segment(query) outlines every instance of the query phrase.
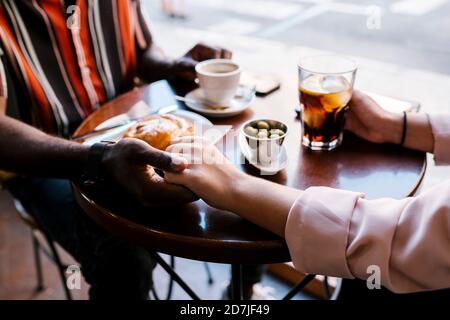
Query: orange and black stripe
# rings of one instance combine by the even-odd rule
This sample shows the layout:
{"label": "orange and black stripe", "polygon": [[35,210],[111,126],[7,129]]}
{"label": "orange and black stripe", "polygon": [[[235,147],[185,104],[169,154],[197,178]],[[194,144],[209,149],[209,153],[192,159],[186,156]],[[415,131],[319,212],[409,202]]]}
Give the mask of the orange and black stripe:
{"label": "orange and black stripe", "polygon": [[[0,69],[14,74],[1,80],[12,78],[14,82],[3,88],[13,87],[17,95],[17,113],[23,121],[39,127],[49,132],[67,136],[76,128],[83,119],[100,105],[119,94],[132,88],[137,68],[138,51],[147,49],[151,42],[151,36],[142,13],[140,0],[0,0],[0,48],[6,57],[2,60],[6,66]],[[0,96],[6,96],[5,92],[0,87]]]}

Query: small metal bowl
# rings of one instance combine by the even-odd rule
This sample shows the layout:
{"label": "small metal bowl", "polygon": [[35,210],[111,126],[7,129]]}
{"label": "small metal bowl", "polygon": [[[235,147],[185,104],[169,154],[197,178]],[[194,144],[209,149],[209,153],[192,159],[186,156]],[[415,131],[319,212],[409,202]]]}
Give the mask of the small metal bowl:
{"label": "small metal bowl", "polygon": [[[251,154],[252,158],[259,163],[263,164],[268,165],[275,161],[277,161],[281,150],[282,145],[288,132],[288,126],[282,122],[276,120],[266,119],[259,119],[255,120],[251,120],[243,124],[241,128],[241,133],[244,136]],[[269,124],[270,129],[278,129],[283,130],[284,134],[278,137],[274,138],[259,138],[255,136],[248,135],[245,131],[246,127],[251,127],[256,128],[257,122],[263,121]]]}

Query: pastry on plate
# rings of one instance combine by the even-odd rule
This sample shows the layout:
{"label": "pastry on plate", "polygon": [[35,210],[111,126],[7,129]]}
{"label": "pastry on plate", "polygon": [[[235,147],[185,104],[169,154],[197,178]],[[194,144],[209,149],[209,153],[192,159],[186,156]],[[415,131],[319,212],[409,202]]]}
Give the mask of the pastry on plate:
{"label": "pastry on plate", "polygon": [[171,143],[173,139],[183,136],[189,136],[194,134],[194,129],[192,123],[185,119],[171,114],[166,114],[164,115],[152,115],[145,117],[127,131],[124,136],[126,138],[136,138],[144,141],[151,145],[151,146],[160,150],[165,150]]}

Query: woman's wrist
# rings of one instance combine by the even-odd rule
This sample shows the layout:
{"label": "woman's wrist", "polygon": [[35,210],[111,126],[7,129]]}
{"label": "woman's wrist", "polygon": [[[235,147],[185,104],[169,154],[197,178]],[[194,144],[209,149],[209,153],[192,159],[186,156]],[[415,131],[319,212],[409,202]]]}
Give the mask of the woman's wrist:
{"label": "woman's wrist", "polygon": [[248,220],[264,228],[273,232],[281,237],[284,237],[285,227],[288,216],[291,209],[297,198],[301,195],[302,191],[281,185],[255,177],[246,175],[242,177],[233,185],[231,195],[233,196],[227,204],[227,210],[231,211]]}
{"label": "woman's wrist", "polygon": [[[434,148],[434,139],[430,123],[426,114],[422,113],[407,113],[406,123],[404,120],[404,113],[386,113],[383,117],[381,124],[380,131],[382,132],[385,144],[386,143],[400,144],[405,147],[426,152],[433,152]],[[402,140],[403,132],[405,129],[405,137],[402,145]]]}
{"label": "woman's wrist", "polygon": [[403,127],[403,113],[386,112],[382,119],[382,124],[381,128],[384,140],[385,143],[400,144],[402,139]]}
{"label": "woman's wrist", "polygon": [[239,211],[239,205],[249,196],[249,192],[255,188],[255,182],[256,178],[238,170],[232,173],[231,178],[229,182],[230,187],[229,198],[229,204],[233,208],[228,208],[226,209],[235,212]]}

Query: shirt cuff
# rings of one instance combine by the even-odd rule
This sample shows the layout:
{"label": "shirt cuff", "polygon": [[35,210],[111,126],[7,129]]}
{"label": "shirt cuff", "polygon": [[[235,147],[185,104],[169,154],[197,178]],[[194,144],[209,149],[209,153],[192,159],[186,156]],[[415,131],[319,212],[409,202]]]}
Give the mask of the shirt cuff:
{"label": "shirt cuff", "polygon": [[286,225],[285,234],[286,240],[294,266],[301,272],[313,274],[324,274],[332,276],[347,278],[354,278],[348,266],[346,254],[351,219],[358,199],[364,196],[363,194],[324,187],[313,187],[308,189],[299,196],[290,210]]}
{"label": "shirt cuff", "polygon": [[434,138],[434,156],[436,164],[441,165],[450,165],[450,114],[429,114],[430,124],[431,125]]}

